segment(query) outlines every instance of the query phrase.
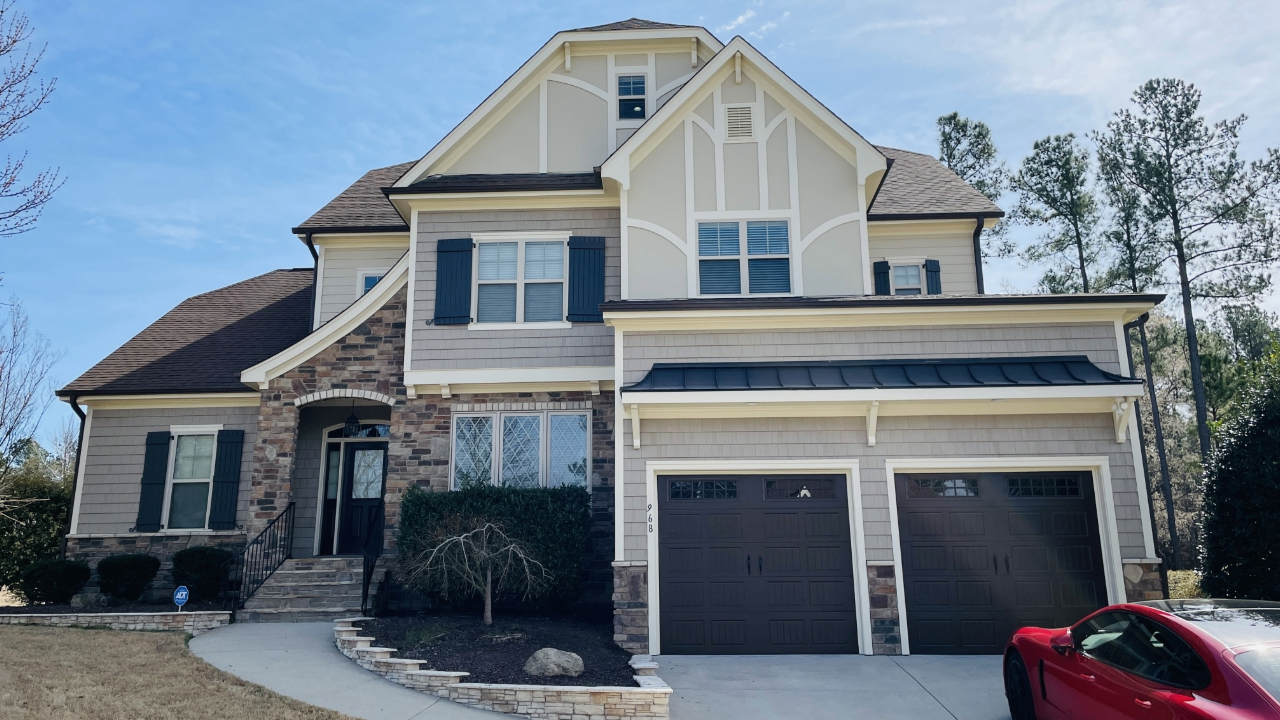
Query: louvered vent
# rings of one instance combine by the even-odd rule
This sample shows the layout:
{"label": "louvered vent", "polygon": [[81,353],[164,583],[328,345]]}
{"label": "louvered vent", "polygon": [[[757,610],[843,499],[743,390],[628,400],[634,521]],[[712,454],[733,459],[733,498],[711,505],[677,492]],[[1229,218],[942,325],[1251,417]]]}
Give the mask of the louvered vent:
{"label": "louvered vent", "polygon": [[751,139],[753,135],[752,107],[748,106],[726,107],[727,139],[732,140],[742,140]]}

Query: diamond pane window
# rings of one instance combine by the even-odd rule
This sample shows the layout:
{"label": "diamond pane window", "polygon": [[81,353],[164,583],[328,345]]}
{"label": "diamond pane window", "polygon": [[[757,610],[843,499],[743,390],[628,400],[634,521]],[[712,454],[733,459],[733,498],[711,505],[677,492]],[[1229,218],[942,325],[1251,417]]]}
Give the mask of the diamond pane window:
{"label": "diamond pane window", "polygon": [[509,487],[539,487],[541,483],[540,462],[541,416],[509,415],[502,418],[502,430],[501,447],[502,459],[501,480],[503,485]]}
{"label": "diamond pane window", "polygon": [[455,422],[454,479],[454,487],[458,489],[492,484],[493,438],[493,417],[485,416],[458,416]]}
{"label": "diamond pane window", "polygon": [[586,486],[587,482],[587,416],[579,414],[558,414],[549,416],[549,425],[550,433],[548,486],[552,487],[566,485]]}

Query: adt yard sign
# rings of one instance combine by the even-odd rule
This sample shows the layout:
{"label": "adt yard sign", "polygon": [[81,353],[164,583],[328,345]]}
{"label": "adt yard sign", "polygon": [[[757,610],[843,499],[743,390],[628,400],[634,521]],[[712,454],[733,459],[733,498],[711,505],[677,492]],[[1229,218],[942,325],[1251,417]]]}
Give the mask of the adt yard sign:
{"label": "adt yard sign", "polygon": [[188,588],[185,586],[179,586],[174,590],[173,601],[178,607],[180,612],[183,605],[187,603],[189,595]]}

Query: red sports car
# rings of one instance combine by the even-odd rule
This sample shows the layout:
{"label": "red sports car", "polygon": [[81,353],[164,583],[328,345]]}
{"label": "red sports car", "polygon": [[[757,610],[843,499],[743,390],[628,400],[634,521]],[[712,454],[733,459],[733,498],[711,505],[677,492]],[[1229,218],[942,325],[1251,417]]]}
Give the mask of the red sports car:
{"label": "red sports car", "polygon": [[1094,720],[1149,719],[1280,720],[1280,603],[1240,600],[1195,599],[1119,604],[1099,610],[1069,628],[1050,629],[1027,627],[1015,632],[1005,652],[1004,671],[1005,688],[1012,720]]}

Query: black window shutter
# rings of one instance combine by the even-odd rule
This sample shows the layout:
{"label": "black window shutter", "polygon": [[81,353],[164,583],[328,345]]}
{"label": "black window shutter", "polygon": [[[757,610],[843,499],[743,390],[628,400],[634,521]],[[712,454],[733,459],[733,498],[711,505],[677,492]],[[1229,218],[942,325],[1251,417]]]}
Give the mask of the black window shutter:
{"label": "black window shutter", "polygon": [[605,239],[601,237],[575,237],[569,239],[569,302],[567,320],[574,322],[603,322],[600,304],[604,302],[605,258]]}
{"label": "black window shutter", "polygon": [[436,288],[434,325],[458,325],[471,323],[471,313],[472,255],[474,244],[470,238],[462,239],[445,239],[437,241],[436,258]]}
{"label": "black window shutter", "polygon": [[891,295],[890,280],[890,264],[886,261],[878,261],[873,263],[873,268],[875,291],[875,295]]}
{"label": "black window shutter", "polygon": [[228,530],[235,529],[239,490],[244,431],[237,429],[231,430],[220,430],[217,435],[217,445],[214,465],[212,495],[209,519],[209,530]]}
{"label": "black window shutter", "polygon": [[925,261],[924,265],[926,278],[926,286],[927,294],[941,294],[940,262],[936,260],[929,259]]}
{"label": "black window shutter", "polygon": [[143,471],[141,479],[138,514],[134,531],[139,532],[158,532],[161,528],[161,519],[168,465],[170,434],[167,430],[147,433]]}

